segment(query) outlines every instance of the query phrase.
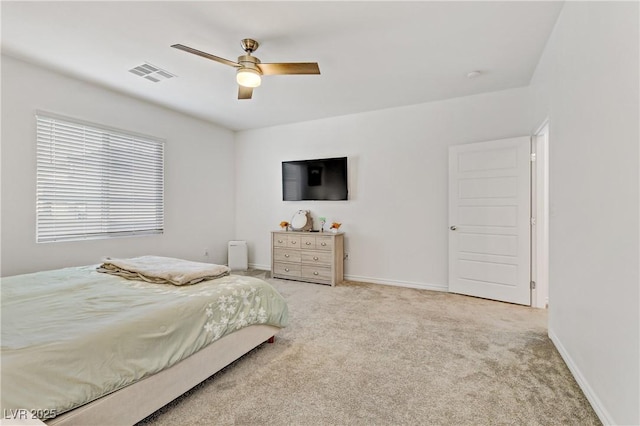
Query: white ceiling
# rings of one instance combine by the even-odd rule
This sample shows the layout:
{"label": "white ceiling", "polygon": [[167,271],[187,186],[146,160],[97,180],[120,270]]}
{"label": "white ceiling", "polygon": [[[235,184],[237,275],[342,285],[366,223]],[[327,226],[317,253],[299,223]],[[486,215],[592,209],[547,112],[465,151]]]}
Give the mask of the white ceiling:
{"label": "white ceiling", "polygon": [[[237,130],[249,129],[458,97],[528,85],[563,2],[426,2],[163,2],[16,2],[2,1],[2,53],[32,62]],[[238,100],[234,68],[174,49],[170,45],[179,43],[235,61],[243,52],[239,43],[242,38],[255,38],[261,46],[254,54],[264,62],[319,62],[321,76],[266,76],[251,100]],[[127,71],[145,62],[155,64],[179,77],[154,84]],[[467,72],[481,70],[481,77],[468,80]]]}

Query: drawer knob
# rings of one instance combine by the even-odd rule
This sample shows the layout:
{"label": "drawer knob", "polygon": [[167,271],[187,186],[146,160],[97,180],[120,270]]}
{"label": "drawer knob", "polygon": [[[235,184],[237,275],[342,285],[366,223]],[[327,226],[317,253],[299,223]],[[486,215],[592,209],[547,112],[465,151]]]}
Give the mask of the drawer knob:
{"label": "drawer knob", "polygon": [[324,242],[321,243],[322,246],[326,246],[326,243]]}
{"label": "drawer knob", "polygon": [[312,273],[317,276],[318,275],[320,274],[316,271],[317,272]]}
{"label": "drawer knob", "polygon": [[311,245],[311,243],[309,242],[304,243],[307,245]]}
{"label": "drawer knob", "polygon": [[317,260],[316,261],[319,259],[316,255],[315,257],[314,255],[313,260]]}
{"label": "drawer knob", "polygon": [[287,258],[288,258],[291,256],[288,254],[283,255]]}
{"label": "drawer knob", "polygon": [[283,243],[283,240],[278,240],[278,243]]}
{"label": "drawer knob", "polygon": [[291,241],[291,244],[296,244],[296,241]]}
{"label": "drawer knob", "polygon": [[290,271],[289,268],[285,268],[285,272],[289,272]]}

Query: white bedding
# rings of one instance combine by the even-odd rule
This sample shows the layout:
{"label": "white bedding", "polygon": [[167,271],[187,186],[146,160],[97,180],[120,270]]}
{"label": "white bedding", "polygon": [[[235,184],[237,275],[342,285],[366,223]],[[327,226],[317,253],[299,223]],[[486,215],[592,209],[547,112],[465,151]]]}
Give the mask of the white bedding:
{"label": "white bedding", "polygon": [[136,279],[156,283],[166,283],[176,285],[190,285],[206,280],[214,279],[229,274],[230,270],[227,266],[156,256],[142,256],[133,258],[119,259],[107,258],[98,269],[99,272],[107,273],[120,276],[127,279]]}

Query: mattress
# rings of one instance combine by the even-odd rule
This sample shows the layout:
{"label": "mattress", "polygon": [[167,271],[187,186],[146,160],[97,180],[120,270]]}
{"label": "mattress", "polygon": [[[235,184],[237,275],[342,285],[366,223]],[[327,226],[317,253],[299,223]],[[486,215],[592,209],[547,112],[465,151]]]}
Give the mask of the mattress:
{"label": "mattress", "polygon": [[49,416],[58,415],[117,390],[175,364],[225,335],[249,325],[262,324],[284,327],[289,319],[286,302],[271,285],[261,279],[233,275],[188,286],[177,286],[136,281],[97,272],[95,265],[21,275],[2,279],[1,377],[2,381],[1,406],[4,412],[21,408]]}

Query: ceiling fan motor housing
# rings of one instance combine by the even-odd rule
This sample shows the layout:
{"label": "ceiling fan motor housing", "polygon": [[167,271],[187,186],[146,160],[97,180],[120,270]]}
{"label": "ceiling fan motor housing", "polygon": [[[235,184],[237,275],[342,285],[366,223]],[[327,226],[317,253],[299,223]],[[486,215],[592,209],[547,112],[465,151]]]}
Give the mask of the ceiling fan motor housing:
{"label": "ceiling fan motor housing", "polygon": [[258,66],[256,65],[260,63],[260,60],[257,58],[253,56],[249,55],[241,55],[243,56],[239,56],[237,61],[240,65],[240,69],[252,69],[256,71],[261,74],[262,74]]}

